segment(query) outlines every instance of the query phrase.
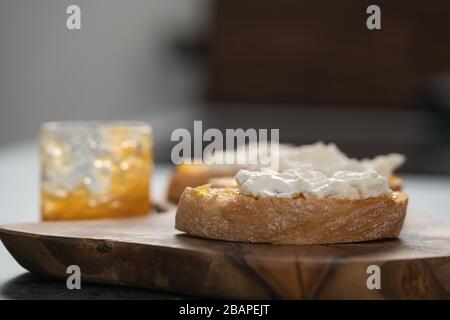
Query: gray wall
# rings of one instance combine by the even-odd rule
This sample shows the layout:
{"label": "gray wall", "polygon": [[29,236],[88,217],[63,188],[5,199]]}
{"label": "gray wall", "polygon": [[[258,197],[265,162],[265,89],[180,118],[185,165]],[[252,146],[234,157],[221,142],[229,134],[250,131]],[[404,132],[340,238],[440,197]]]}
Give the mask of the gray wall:
{"label": "gray wall", "polygon": [[[196,96],[200,75],[196,68],[182,61],[171,52],[173,38],[187,38],[200,32],[204,27],[207,8],[205,0],[90,0],[83,1],[41,0],[1,0],[0,5],[0,146],[35,137],[41,122],[51,120],[106,119],[143,119],[152,122],[166,140],[169,131],[168,127],[188,126],[189,102]],[[76,4],[82,8],[82,30],[70,31],[66,28],[66,6]]]}
{"label": "gray wall", "polygon": [[[319,140],[365,144],[372,153],[365,155],[394,151],[406,152],[412,167],[442,168],[449,167],[450,152],[436,142],[436,128],[421,111],[380,109],[367,112],[363,110],[310,107],[304,109],[278,106],[270,108],[239,106],[232,108],[225,106],[203,107],[197,101],[204,79],[202,67],[176,54],[174,44],[178,40],[188,41],[207,31],[212,0],[0,0],[0,148],[23,141],[36,141],[40,122],[52,120],[122,119],[135,119],[149,121],[155,129],[155,154],[158,160],[167,160],[170,155],[170,134],[174,128],[192,128],[192,120],[204,119],[204,127],[232,128],[241,127],[281,128],[280,136],[283,141],[312,142]],[[78,4],[82,11],[82,30],[72,31],[66,29],[66,7],[71,4]],[[407,150],[384,146],[384,142],[407,146]],[[379,149],[374,148],[371,143],[380,145]],[[438,147],[428,148],[435,143]],[[443,163],[435,163],[436,159]]]}

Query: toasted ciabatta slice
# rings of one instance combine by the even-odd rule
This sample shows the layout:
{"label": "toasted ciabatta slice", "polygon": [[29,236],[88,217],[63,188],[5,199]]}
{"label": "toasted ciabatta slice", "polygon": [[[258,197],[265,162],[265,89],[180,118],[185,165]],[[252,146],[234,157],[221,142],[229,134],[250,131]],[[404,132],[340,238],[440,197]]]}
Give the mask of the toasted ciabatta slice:
{"label": "toasted ciabatta slice", "polygon": [[209,184],[195,188],[186,188],[180,200],[176,215],[176,228],[191,235],[207,238],[231,241],[280,244],[327,244],[356,242],[397,237],[402,228],[406,213],[408,198],[406,194],[397,192],[385,197],[352,200],[322,199],[298,197],[294,198],[272,196],[257,198],[240,194],[237,189],[212,188]]}
{"label": "toasted ciabatta slice", "polygon": [[207,185],[208,184],[213,188],[238,188],[238,185],[235,178],[233,177],[221,177],[217,178],[212,178],[208,181]]}
{"label": "toasted ciabatta slice", "polygon": [[211,178],[232,177],[237,173],[238,169],[222,170],[213,170],[209,165],[195,164],[183,164],[176,167],[171,176],[169,184],[167,197],[169,201],[176,203],[178,202],[183,192],[186,187],[197,187],[209,183]]}
{"label": "toasted ciabatta slice", "polygon": [[403,179],[394,175],[393,175],[388,178],[389,184],[390,189],[394,191],[401,191],[403,187]]}
{"label": "toasted ciabatta slice", "polygon": [[[182,193],[186,187],[195,187],[207,184],[213,182],[215,187],[229,187],[229,179],[233,179],[232,177],[237,173],[238,169],[235,168],[216,170],[207,165],[184,164],[176,167],[171,176],[168,191],[168,200],[174,203],[178,203]],[[389,177],[389,182],[390,188],[394,191],[401,191],[403,186],[403,180],[395,175]],[[211,180],[216,178],[225,178],[218,180]]]}

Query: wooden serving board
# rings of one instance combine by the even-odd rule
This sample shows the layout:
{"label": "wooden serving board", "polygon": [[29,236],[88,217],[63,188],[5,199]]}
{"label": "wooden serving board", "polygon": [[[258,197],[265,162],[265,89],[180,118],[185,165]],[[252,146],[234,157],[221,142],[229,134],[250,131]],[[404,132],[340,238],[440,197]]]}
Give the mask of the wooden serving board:
{"label": "wooden serving board", "polygon": [[[147,217],[123,219],[70,222],[50,222],[9,225],[0,227],[0,238],[13,256],[28,271],[65,279],[67,266],[74,264],[81,267],[82,281],[154,288],[215,298],[271,298],[370,299],[450,298],[450,226],[437,222],[426,216],[409,212],[404,229],[399,239],[350,244],[327,245],[288,246],[236,243],[195,238],[174,230],[175,207],[164,213],[153,213]],[[381,267],[381,289],[368,290],[366,283],[368,278],[367,267],[374,264]]]}

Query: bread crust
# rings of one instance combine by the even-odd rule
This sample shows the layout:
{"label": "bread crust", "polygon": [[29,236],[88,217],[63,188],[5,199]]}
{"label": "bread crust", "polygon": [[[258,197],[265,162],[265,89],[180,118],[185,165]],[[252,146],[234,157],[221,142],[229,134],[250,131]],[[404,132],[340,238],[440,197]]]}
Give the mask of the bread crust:
{"label": "bread crust", "polygon": [[356,200],[350,200],[273,197],[256,198],[239,194],[239,190],[215,188],[206,185],[195,188],[186,188],[180,200],[176,215],[176,229],[192,235],[206,238],[242,242],[301,245],[306,244],[325,244],[357,242],[398,237],[404,222],[408,201],[407,194],[397,192],[385,197]]}
{"label": "bread crust", "polygon": [[176,167],[171,176],[167,193],[167,197],[170,202],[177,203],[186,187],[195,187],[207,184],[212,178],[231,177],[236,174],[236,170],[212,170],[208,165],[183,164]]}
{"label": "bread crust", "polygon": [[389,183],[389,187],[394,191],[401,191],[403,187],[403,179],[400,178],[400,177],[393,175],[388,178]]}
{"label": "bread crust", "polygon": [[[210,183],[210,180],[214,178],[232,177],[237,173],[237,169],[223,170],[215,170],[206,165],[183,164],[179,166],[173,171],[170,179],[167,197],[170,202],[177,203],[186,187],[196,187]],[[396,176],[391,176],[389,179],[390,188],[394,191],[401,191],[403,186],[403,180]]]}

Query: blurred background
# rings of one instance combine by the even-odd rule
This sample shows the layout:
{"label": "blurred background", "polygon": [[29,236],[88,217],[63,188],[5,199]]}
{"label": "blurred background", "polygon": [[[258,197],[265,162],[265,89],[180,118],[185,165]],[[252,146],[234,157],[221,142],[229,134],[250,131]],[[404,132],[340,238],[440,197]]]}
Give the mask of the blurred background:
{"label": "blurred background", "polygon": [[[381,8],[381,30],[368,30],[366,8],[372,1],[205,0],[99,0],[95,1],[27,0],[1,0],[0,5],[0,150],[36,141],[40,123],[52,120],[133,119],[149,121],[155,128],[157,161],[169,161],[171,147],[170,134],[174,128],[192,128],[194,120],[204,120],[204,127],[233,128],[280,128],[280,139],[285,142],[310,143],[320,140],[337,143],[349,156],[361,157],[396,151],[408,155],[408,161],[403,170],[410,172],[445,174],[450,173],[450,1],[438,0],[426,4],[421,1],[376,1]],[[66,30],[66,7],[75,3],[81,7],[81,30]]]}
{"label": "blurred background", "polygon": [[[171,132],[177,128],[192,129],[194,120],[203,120],[203,128],[280,128],[280,141],[301,144],[319,141],[334,142],[347,154],[354,157],[370,157],[380,153],[401,152],[409,158],[400,175],[404,179],[412,210],[421,210],[449,223],[448,198],[450,191],[450,12],[450,1],[388,0],[367,1],[363,0],[277,0],[0,0],[0,224],[39,221],[39,178],[38,133],[41,122],[56,120],[141,120],[150,122],[155,130],[155,156],[158,162],[153,177],[152,197],[164,197],[170,169]],[[32,278],[23,277],[23,271],[0,243],[0,299],[55,296],[54,284],[46,285]],[[381,30],[366,29],[367,7],[373,3],[381,7]],[[81,7],[81,30],[68,30],[66,8],[73,3]],[[105,297],[105,288],[86,290],[88,297]],[[56,288],[57,296],[66,296],[68,290]]]}

